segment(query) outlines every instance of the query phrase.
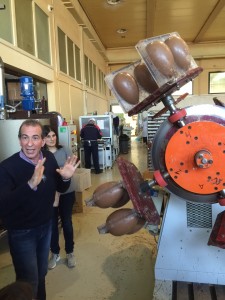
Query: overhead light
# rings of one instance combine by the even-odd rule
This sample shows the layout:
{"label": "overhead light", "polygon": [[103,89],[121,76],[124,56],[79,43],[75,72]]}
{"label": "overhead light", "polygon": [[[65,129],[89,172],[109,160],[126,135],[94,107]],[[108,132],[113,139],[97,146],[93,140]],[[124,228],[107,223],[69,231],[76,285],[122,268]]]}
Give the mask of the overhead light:
{"label": "overhead light", "polygon": [[127,29],[123,28],[121,28],[116,31],[118,34],[125,34],[127,31]]}
{"label": "overhead light", "polygon": [[107,0],[107,3],[111,5],[116,5],[120,3],[122,1],[118,0]]}

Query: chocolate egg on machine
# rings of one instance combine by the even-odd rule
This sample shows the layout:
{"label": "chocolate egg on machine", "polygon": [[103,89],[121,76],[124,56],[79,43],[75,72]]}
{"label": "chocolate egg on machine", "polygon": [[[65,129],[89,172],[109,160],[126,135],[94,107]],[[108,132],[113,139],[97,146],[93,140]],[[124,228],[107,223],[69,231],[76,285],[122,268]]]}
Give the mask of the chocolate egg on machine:
{"label": "chocolate egg on machine", "polygon": [[129,202],[130,198],[129,194],[128,194],[127,190],[124,189],[124,193],[123,193],[121,198],[113,205],[110,207],[114,208],[118,208],[123,206]]}
{"label": "chocolate egg on machine", "polygon": [[145,225],[146,221],[144,218],[142,218],[138,217],[137,223],[128,234],[132,234],[135,233],[141,229]]}
{"label": "chocolate egg on machine", "polygon": [[115,236],[121,236],[125,234],[131,234],[136,232],[142,228],[145,223],[145,222],[144,218],[142,222],[139,222],[141,218],[137,215],[135,211],[129,208],[122,208],[115,211],[109,215],[104,226],[101,226],[101,228],[99,228],[99,232],[102,233],[110,233]]}
{"label": "chocolate egg on machine", "polygon": [[164,42],[157,40],[150,43],[146,46],[146,51],[153,64],[158,71],[163,75],[167,77],[171,77],[174,76],[175,72],[174,67],[174,59],[171,51],[167,45]]}
{"label": "chocolate egg on machine", "polygon": [[113,79],[113,85],[116,91],[122,99],[123,99],[130,104],[136,105],[139,101],[139,89],[136,81],[134,77],[130,74],[126,72],[120,72],[115,75]]}
{"label": "chocolate egg on machine", "polygon": [[134,69],[134,75],[137,81],[144,90],[150,93],[153,93],[157,88],[158,90],[158,86],[155,80],[152,76],[148,69],[144,63],[139,63]]}
{"label": "chocolate egg on machine", "polygon": [[164,41],[165,43],[170,49],[174,57],[175,62],[181,69],[185,70],[185,71],[189,69],[191,64],[191,57],[188,46],[183,39],[177,36],[172,36],[168,38],[168,39]]}
{"label": "chocolate egg on machine", "polygon": [[86,200],[86,205],[89,206],[97,206],[101,208],[107,208],[111,207],[115,208],[120,207],[126,204],[130,199],[129,195],[127,191],[123,186],[121,182],[117,182],[114,181],[110,182],[106,182],[102,184],[96,188],[91,199],[87,201]]}

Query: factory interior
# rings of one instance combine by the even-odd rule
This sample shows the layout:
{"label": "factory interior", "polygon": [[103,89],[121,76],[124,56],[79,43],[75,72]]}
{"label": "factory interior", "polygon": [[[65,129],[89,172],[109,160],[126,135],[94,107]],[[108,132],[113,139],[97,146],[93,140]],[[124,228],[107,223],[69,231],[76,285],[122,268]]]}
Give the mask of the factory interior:
{"label": "factory interior", "polygon": [[[57,132],[60,144],[66,147],[80,159],[80,165],[74,174],[76,198],[73,210],[76,267],[71,269],[67,267],[65,249],[55,269],[48,271],[46,278],[47,300],[71,299],[82,300],[225,300],[225,225],[225,172],[223,166],[225,144],[225,0],[212,0],[206,5],[205,0],[138,0],[0,0],[0,163],[21,149],[18,140],[18,129],[24,120],[37,119],[44,125],[49,125]],[[92,118],[102,132],[102,138],[97,141],[100,172],[96,172],[92,158],[91,168],[85,168],[85,142],[80,136],[80,131]],[[7,238],[7,230],[2,222],[0,213],[0,289],[16,280]],[[59,218],[60,244],[63,249],[63,234]],[[143,127],[147,124],[145,136]],[[119,120],[119,124],[115,125],[115,119]]]}
{"label": "factory interior", "polygon": [[[73,222],[74,226],[76,267],[72,269],[68,269],[65,260],[65,252],[63,251],[61,255],[62,259],[55,269],[49,271],[46,279],[47,299],[55,300],[64,299],[71,300],[75,298],[80,300],[127,299],[135,300],[139,298],[145,300],[152,298],[154,285],[154,266],[157,244],[157,237],[155,238],[144,228],[135,234],[119,236],[113,236],[109,234],[99,234],[97,227],[105,223],[106,219],[113,209],[103,209],[95,207],[88,207],[83,203],[83,207],[76,207],[77,212],[73,214]],[[89,199],[92,195],[96,187],[107,181],[120,181],[121,177],[116,165],[101,174],[91,174],[91,186],[82,192],[77,192],[77,202],[82,193],[83,199]],[[13,281],[15,276],[8,248],[6,236],[1,239],[0,248],[0,261],[1,287]],[[143,173],[146,169],[146,162],[140,158],[146,156],[147,149],[142,143],[132,140],[132,150],[127,154],[122,154],[123,157],[133,162]],[[132,207],[132,203],[128,203],[125,207]],[[60,238],[63,248],[63,238],[61,234]]]}

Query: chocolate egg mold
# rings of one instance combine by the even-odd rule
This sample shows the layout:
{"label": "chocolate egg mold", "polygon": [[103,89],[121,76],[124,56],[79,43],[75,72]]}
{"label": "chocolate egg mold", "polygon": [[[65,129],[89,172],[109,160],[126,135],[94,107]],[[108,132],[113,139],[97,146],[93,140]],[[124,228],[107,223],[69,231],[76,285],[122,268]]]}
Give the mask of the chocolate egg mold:
{"label": "chocolate egg mold", "polygon": [[142,60],[139,60],[127,66],[113,72],[107,75],[106,75],[105,79],[106,83],[111,91],[114,95],[125,112],[129,111],[156,90],[158,89],[158,86],[145,64]]}
{"label": "chocolate egg mold", "polygon": [[189,48],[185,41],[183,40],[177,32],[174,32],[139,41],[135,47],[148,68],[152,76],[159,87],[160,87],[169,82],[171,83],[176,81],[183,76],[190,70],[198,67],[192,56],[191,56]]}

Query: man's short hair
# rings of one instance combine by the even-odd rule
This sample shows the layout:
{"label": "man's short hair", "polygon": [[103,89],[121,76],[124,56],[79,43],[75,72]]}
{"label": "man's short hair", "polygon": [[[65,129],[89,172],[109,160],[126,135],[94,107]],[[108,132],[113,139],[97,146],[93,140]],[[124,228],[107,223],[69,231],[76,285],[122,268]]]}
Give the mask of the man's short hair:
{"label": "man's short hair", "polygon": [[24,121],[23,121],[21,125],[20,126],[18,134],[18,137],[21,138],[21,130],[23,126],[32,126],[34,127],[39,126],[41,129],[41,137],[44,138],[43,131],[43,126],[40,122],[39,120],[33,119],[28,119]]}

